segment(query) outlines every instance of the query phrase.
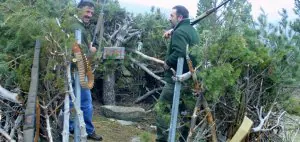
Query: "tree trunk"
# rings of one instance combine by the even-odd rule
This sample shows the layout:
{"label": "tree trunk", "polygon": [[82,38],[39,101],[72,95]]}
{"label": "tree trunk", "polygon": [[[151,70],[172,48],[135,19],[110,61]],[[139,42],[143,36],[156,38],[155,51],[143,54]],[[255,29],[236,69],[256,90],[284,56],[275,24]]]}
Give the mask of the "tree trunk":
{"label": "tree trunk", "polygon": [[[141,33],[139,30],[136,30],[132,29],[131,24],[134,22],[129,19],[125,18],[123,22],[123,25],[121,26],[117,29],[114,32],[110,37],[110,43],[113,43],[112,46],[113,47],[119,47],[123,45],[129,41],[131,39]],[[112,72],[107,72],[104,74],[103,87],[103,100],[105,105],[115,105],[115,91],[114,89],[116,77],[115,76],[115,71],[110,71]],[[135,32],[130,32],[130,31],[134,31]],[[114,44],[112,41],[115,41]]]}
{"label": "tree trunk", "polygon": [[114,88],[115,84],[115,72],[109,72],[105,74],[105,77],[103,81],[103,100],[105,105],[115,105],[115,92]]}

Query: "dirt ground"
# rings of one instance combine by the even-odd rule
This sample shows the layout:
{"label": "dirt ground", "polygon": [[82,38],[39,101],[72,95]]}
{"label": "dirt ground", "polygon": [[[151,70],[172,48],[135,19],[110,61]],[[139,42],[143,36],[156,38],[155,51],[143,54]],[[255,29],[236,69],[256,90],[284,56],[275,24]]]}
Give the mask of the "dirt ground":
{"label": "dirt ground", "polygon": [[[131,142],[134,137],[140,137],[141,142],[154,142],[155,140],[155,132],[150,130],[149,127],[150,127],[149,120],[144,121],[131,126],[125,126],[115,121],[111,121],[111,120],[100,115],[100,109],[99,111],[100,104],[96,102],[93,102],[94,108],[93,124],[94,124],[96,131],[96,133],[102,135],[103,139],[103,142]],[[92,142],[91,140],[88,141]]]}
{"label": "dirt ground", "polygon": [[93,122],[96,130],[96,133],[102,135],[103,138],[103,142],[131,142],[133,138],[138,136],[139,137],[141,138],[141,142],[154,142],[155,140],[155,134],[152,132],[147,131],[142,129],[140,129],[136,126],[124,126],[115,121],[112,121],[99,115],[95,115],[94,118]]}

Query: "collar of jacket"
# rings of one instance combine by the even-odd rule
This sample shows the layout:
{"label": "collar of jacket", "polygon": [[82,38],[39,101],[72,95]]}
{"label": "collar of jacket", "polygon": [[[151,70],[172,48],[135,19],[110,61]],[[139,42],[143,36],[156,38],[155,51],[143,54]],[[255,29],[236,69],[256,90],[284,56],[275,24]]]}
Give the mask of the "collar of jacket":
{"label": "collar of jacket", "polygon": [[83,24],[83,21],[76,15],[73,16],[79,21],[79,22]]}
{"label": "collar of jacket", "polygon": [[78,22],[82,24],[84,27],[88,27],[89,25],[90,24],[86,24],[76,15],[74,15],[75,19],[79,21]]}
{"label": "collar of jacket", "polygon": [[183,25],[190,24],[190,19],[184,19],[178,23],[175,27],[174,30],[176,30],[179,26]]}

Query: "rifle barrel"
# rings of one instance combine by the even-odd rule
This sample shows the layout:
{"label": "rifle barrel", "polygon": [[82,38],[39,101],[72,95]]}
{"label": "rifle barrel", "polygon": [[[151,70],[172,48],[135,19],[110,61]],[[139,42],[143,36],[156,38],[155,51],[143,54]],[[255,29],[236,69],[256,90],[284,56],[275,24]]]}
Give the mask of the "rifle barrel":
{"label": "rifle barrel", "polygon": [[193,21],[192,20],[190,24],[193,25],[194,25],[208,16],[212,13],[214,12],[221,7],[230,1],[232,0],[227,0],[225,1],[216,7],[210,9],[203,13],[198,17],[194,20]]}

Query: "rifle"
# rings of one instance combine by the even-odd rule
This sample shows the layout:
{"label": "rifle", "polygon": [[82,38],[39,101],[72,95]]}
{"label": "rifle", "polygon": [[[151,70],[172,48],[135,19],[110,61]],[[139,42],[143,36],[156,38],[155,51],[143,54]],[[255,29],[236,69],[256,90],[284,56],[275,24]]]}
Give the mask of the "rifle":
{"label": "rifle", "polygon": [[196,24],[211,14],[216,11],[221,7],[223,6],[230,1],[232,0],[227,0],[221,3],[221,4],[216,7],[210,9],[203,13],[194,20],[190,22],[191,25],[195,25]]}
{"label": "rifle", "polygon": [[[99,34],[99,41],[98,50],[96,54],[98,60],[100,57],[101,59],[100,55],[101,53],[99,52],[103,50],[99,50],[101,47],[101,45],[103,37],[104,31],[104,9],[103,11],[104,6],[102,6],[97,22],[93,35],[92,42],[92,46],[95,43],[97,36],[96,36],[98,32]],[[104,0],[103,4],[104,4],[107,2]]]}
{"label": "rifle", "polygon": [[[227,0],[225,1],[216,7],[210,9],[203,13],[194,20],[190,22],[190,26],[191,24],[192,26],[196,24],[211,14],[216,11],[221,7],[223,6],[230,1],[232,0]],[[171,33],[175,30],[173,29],[168,30],[171,32],[169,33]]]}
{"label": "rifle", "polygon": [[[101,31],[103,31],[103,16],[104,18],[103,8],[102,8],[98,18],[97,21],[97,23],[94,31],[92,40],[92,44],[95,43],[97,36],[96,37],[97,33],[101,32],[100,33],[99,37],[100,35],[100,37],[103,36],[103,32]],[[102,35],[100,34],[102,33]]]}

